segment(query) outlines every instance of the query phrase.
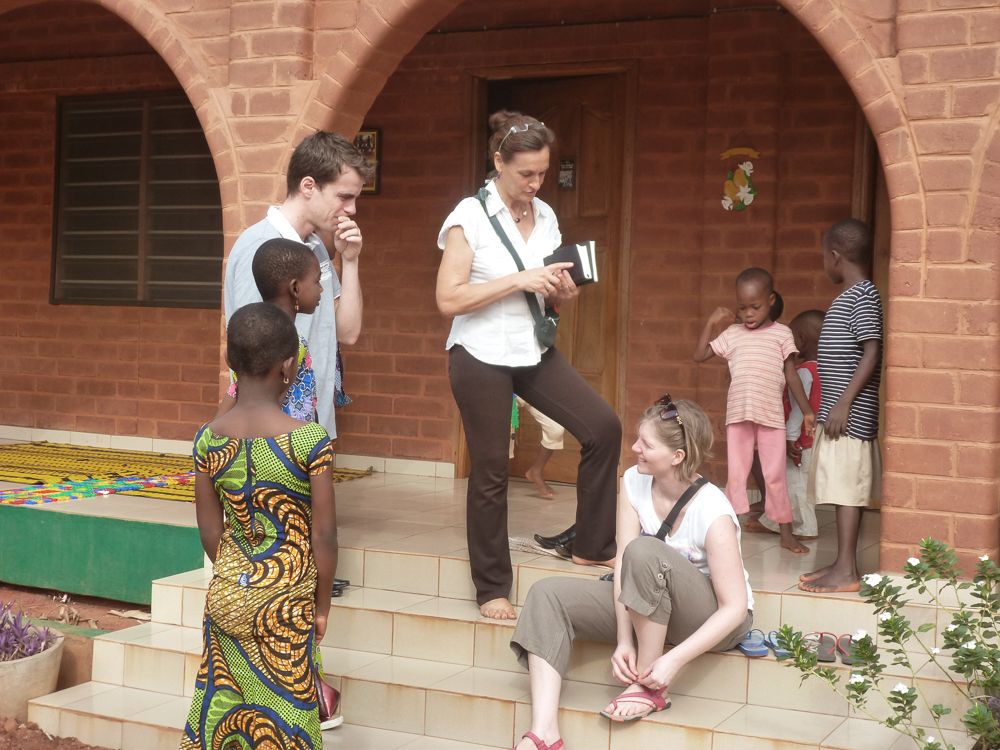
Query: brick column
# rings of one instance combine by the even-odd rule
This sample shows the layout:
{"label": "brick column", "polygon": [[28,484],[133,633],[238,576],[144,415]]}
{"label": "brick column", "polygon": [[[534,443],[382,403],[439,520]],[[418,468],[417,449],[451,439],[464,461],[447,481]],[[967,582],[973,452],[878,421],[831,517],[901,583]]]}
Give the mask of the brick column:
{"label": "brick column", "polygon": [[900,0],[898,21],[899,73],[920,173],[906,175],[911,191],[926,204],[925,216],[909,211],[894,219],[920,230],[915,238],[894,248],[894,259],[900,261],[892,271],[888,385],[890,435],[886,447],[886,497],[882,531],[882,565],[897,570],[921,537],[933,536],[957,547],[962,566],[969,570],[980,553],[996,554],[998,543],[998,439],[1000,435],[1000,350],[997,338],[1000,321],[1000,279],[996,267],[1000,210],[1000,139],[996,138],[1000,13],[993,2],[952,3],[945,0]]}

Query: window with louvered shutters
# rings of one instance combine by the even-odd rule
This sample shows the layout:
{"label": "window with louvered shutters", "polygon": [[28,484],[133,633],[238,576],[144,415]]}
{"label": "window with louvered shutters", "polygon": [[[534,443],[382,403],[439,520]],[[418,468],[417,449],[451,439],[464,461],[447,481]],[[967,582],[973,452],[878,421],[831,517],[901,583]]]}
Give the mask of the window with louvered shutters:
{"label": "window with louvered shutters", "polygon": [[182,92],[115,97],[63,99],[59,103],[59,148],[57,162],[55,227],[51,295],[53,303],[98,304],[220,308],[223,252],[222,212],[220,190],[212,156],[195,110]]}

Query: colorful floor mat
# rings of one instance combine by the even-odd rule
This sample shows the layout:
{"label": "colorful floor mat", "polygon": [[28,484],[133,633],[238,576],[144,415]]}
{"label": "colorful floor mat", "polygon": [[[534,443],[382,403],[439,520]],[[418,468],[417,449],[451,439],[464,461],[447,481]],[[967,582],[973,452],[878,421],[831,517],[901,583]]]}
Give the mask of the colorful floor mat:
{"label": "colorful floor mat", "polygon": [[133,477],[114,479],[92,479],[26,487],[10,490],[0,491],[0,505],[34,505],[83,499],[119,493],[139,494],[169,487],[190,488],[190,499],[194,500],[193,491],[194,476],[192,472],[182,474],[156,477]]}
{"label": "colorful floor mat", "polygon": [[0,445],[0,481],[28,484],[44,485],[95,479],[115,479],[174,475],[190,472],[193,468],[192,458],[187,456],[41,442]]}
{"label": "colorful floor mat", "polygon": [[[190,502],[194,502],[194,488],[191,458],[186,456],[40,442],[5,445],[0,445],[0,481],[35,485],[14,490],[0,491],[0,504],[27,505],[74,500],[114,493]],[[339,468],[332,470],[333,482],[338,483],[370,475],[372,467],[364,471]]]}

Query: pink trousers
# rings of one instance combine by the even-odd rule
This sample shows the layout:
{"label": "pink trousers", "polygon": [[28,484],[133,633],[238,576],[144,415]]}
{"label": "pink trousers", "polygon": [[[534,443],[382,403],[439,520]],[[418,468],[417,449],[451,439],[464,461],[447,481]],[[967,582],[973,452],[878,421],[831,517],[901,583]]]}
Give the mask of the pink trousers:
{"label": "pink trousers", "polygon": [[793,517],[786,482],[786,434],[783,428],[764,427],[749,420],[727,425],[728,480],[725,493],[737,514],[749,512],[749,503],[746,486],[752,463],[755,441],[757,447],[766,487],[765,512],[768,518],[778,523],[792,523]]}

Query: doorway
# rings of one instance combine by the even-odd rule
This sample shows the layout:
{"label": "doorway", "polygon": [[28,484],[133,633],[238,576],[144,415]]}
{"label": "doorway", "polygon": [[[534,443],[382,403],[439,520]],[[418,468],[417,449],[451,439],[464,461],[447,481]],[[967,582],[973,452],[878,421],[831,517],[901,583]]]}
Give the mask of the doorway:
{"label": "doorway", "polygon": [[[561,77],[493,80],[487,82],[481,119],[502,108],[532,115],[554,130],[557,139],[551,151],[549,172],[538,196],[552,207],[559,220],[563,243],[595,240],[599,281],[583,288],[576,302],[561,312],[556,347],[606,401],[618,411],[619,389],[619,340],[620,266],[623,248],[623,173],[626,149],[626,72]],[[541,429],[526,410],[521,410],[519,430],[509,473],[521,477],[534,461],[540,445]],[[563,451],[557,451],[544,470],[546,480],[575,484],[581,445],[567,432]],[[490,166],[485,159],[476,159],[476,184],[481,185]],[[477,152],[485,156],[488,133],[480,127]]]}

